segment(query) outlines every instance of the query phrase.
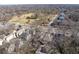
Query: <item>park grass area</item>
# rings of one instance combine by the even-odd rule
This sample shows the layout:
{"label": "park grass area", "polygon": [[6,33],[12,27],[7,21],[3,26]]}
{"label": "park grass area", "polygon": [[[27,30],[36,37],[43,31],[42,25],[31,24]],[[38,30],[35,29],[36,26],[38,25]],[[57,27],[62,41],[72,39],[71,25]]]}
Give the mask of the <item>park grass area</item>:
{"label": "park grass area", "polygon": [[20,16],[13,16],[11,20],[9,20],[10,23],[17,24],[22,24],[22,25],[26,24],[30,24],[36,20],[37,19],[27,19],[27,17],[31,17],[33,14],[34,13],[30,13],[28,14],[24,14]]}

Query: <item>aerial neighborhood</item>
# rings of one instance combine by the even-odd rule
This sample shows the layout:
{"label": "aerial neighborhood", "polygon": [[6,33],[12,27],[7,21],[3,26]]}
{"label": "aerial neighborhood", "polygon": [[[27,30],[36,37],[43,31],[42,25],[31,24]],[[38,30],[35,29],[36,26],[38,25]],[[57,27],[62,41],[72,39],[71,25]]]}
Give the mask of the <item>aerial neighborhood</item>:
{"label": "aerial neighborhood", "polygon": [[0,5],[0,54],[72,54],[76,53],[75,54],[79,53],[79,5],[69,5],[61,4],[63,5],[59,4],[59,5],[50,4],[42,5],[44,4],[30,5],[32,4],[28,5],[27,4],[25,5]]}

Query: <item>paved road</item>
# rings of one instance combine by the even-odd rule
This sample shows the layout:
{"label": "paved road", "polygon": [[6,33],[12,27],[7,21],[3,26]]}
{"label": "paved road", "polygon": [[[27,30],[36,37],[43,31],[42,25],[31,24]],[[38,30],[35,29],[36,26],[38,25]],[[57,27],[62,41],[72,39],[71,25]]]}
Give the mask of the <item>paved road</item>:
{"label": "paved road", "polygon": [[58,14],[56,15],[53,17],[52,16],[52,20],[53,21],[49,22],[48,26],[50,26],[50,24],[54,22],[54,21],[59,15]]}

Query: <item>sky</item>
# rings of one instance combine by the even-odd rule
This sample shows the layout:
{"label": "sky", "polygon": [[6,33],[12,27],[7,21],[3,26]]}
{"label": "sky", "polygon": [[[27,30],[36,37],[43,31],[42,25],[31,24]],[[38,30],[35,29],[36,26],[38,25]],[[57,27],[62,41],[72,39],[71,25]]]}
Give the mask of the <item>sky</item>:
{"label": "sky", "polygon": [[79,4],[79,1],[77,0],[0,0],[0,5],[13,4]]}

